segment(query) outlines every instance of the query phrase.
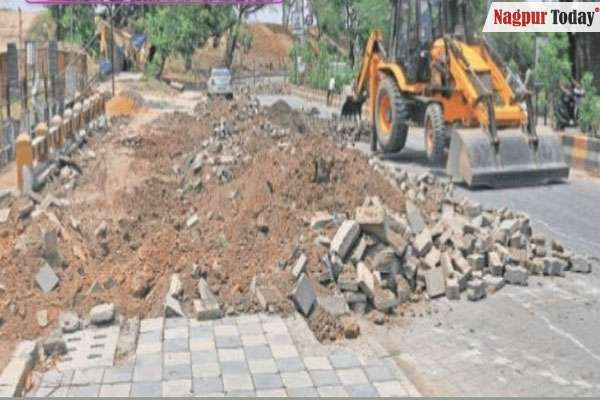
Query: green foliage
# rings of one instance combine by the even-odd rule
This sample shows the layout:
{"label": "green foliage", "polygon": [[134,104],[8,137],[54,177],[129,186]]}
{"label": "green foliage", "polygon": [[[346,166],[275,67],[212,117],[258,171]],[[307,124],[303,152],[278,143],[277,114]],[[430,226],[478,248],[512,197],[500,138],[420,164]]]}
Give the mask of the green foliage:
{"label": "green foliage", "polygon": [[94,6],[80,5],[76,6],[49,6],[49,11],[56,25],[57,36],[58,40],[74,43],[83,47],[90,53],[97,54],[99,47],[98,40],[96,36],[95,17],[95,11]]}
{"label": "green foliage", "polygon": [[593,74],[586,72],[581,79],[582,87],[585,93],[578,110],[578,121],[582,130],[593,136],[599,136],[600,128],[600,97],[597,92],[596,87],[594,84],[594,79]]}
{"label": "green foliage", "polygon": [[512,63],[516,64],[518,71],[522,72],[534,66],[535,58],[535,34],[529,33],[501,32],[503,33],[491,33],[487,34],[490,43],[501,58],[507,65]]}
{"label": "green foliage", "polygon": [[[306,46],[294,45],[290,53],[290,61],[288,71],[288,77],[292,83],[304,85],[319,89],[327,89],[329,81],[332,76],[335,78],[337,90],[341,89],[345,85],[351,83],[355,76],[355,72],[345,63],[339,61],[339,57],[329,49],[325,42],[321,41],[319,44],[319,51],[315,52]],[[301,65],[305,65],[303,73]]]}
{"label": "green foliage", "polygon": [[542,46],[539,55],[537,70],[536,71],[537,79],[542,85],[549,97],[550,102],[552,102],[554,94],[557,93],[561,82],[567,81],[571,71],[571,67],[568,55],[568,40],[566,34],[558,33],[553,33],[548,36],[547,44]]}
{"label": "green foliage", "polygon": [[165,62],[168,57],[174,54],[185,56],[193,53],[196,48],[204,45],[209,38],[215,36],[219,38],[229,25],[232,17],[232,7],[185,6],[154,6],[145,16],[145,26],[150,42],[156,47],[156,56],[147,72],[159,77],[161,73]]}

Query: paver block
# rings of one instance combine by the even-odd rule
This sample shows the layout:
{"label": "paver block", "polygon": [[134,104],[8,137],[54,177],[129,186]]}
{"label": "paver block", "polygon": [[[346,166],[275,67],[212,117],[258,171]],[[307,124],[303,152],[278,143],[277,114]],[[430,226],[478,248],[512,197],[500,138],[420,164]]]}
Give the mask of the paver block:
{"label": "paver block", "polygon": [[45,293],[48,293],[55,289],[59,282],[59,278],[47,262],[43,261],[42,265],[36,277],[36,281],[41,290]]}
{"label": "paver block", "polygon": [[146,397],[146,398],[159,396],[159,394],[162,394],[162,381],[158,381],[154,382],[133,382],[130,393],[131,397]]}
{"label": "paver block", "polygon": [[386,235],[387,231],[386,216],[386,210],[380,205],[373,206],[356,208],[355,215],[356,222],[359,224],[362,231],[373,235],[380,240],[385,242],[387,240]]}
{"label": "paver block", "polygon": [[423,257],[427,255],[433,246],[433,242],[432,239],[431,234],[428,229],[424,229],[414,238],[413,242],[413,246],[418,256]]}
{"label": "paver block", "polygon": [[308,370],[329,370],[333,369],[327,357],[323,356],[317,356],[313,357],[304,357],[304,364]]}
{"label": "paver block", "polygon": [[245,360],[241,361],[225,361],[220,363],[220,367],[223,375],[246,374],[250,372],[247,362]]}
{"label": "paver block", "polygon": [[130,396],[131,388],[131,383],[119,383],[117,384],[103,384],[100,389],[100,397],[122,398],[126,398]]}
{"label": "paver block", "polygon": [[76,370],[72,380],[71,385],[86,385],[98,383],[102,383],[103,380],[104,368],[91,368],[85,369]]}
{"label": "paver block", "polygon": [[165,318],[180,318],[185,316],[180,301],[175,298],[169,295],[167,295],[165,299]]}
{"label": "paver block", "polygon": [[527,286],[528,282],[528,273],[526,269],[522,267],[518,266],[514,266],[508,265],[505,272],[504,278],[508,284],[516,285]]}
{"label": "paver block", "polygon": [[376,382],[373,384],[377,390],[377,391],[381,397],[407,397],[408,394],[402,385],[397,381],[391,381],[387,382]]}
{"label": "paver block", "polygon": [[296,348],[293,344],[271,344],[271,350],[272,354],[275,359],[287,358],[298,357],[298,352]]}
{"label": "paver block", "polygon": [[365,367],[364,370],[370,382],[382,382],[394,380],[395,376],[393,372],[388,368],[384,366],[372,366],[368,367]]}
{"label": "paver block", "polygon": [[345,389],[350,397],[367,398],[371,398],[378,397],[378,393],[374,386],[370,384],[359,384],[355,385],[345,385]]}
{"label": "paver block", "polygon": [[254,374],[253,377],[256,390],[262,390],[283,388],[283,383],[280,375],[276,373],[270,374]]}
{"label": "paver block", "polygon": [[117,366],[116,367],[106,368],[104,373],[103,380],[103,384],[111,384],[120,383],[131,382],[133,378],[133,366]]}
{"label": "paver block", "polygon": [[170,352],[186,352],[190,351],[189,346],[189,340],[185,339],[165,339],[163,343],[163,350],[165,353]]}
{"label": "paver block", "polygon": [[434,298],[442,296],[446,293],[446,282],[445,282],[443,269],[441,267],[437,267],[425,271],[425,279],[427,292],[430,298]]}
{"label": "paver block", "polygon": [[375,284],[375,279],[372,273],[364,263],[360,262],[357,266],[357,277],[358,285],[361,291],[367,295],[367,297],[372,298],[374,294]]}
{"label": "paver block", "polygon": [[140,333],[143,333],[153,331],[162,331],[162,330],[164,326],[164,319],[162,318],[154,318],[152,319],[144,319],[140,321]]}
{"label": "paver block", "polygon": [[179,379],[177,380],[168,380],[162,382],[162,397],[189,397],[193,393],[192,388],[192,384],[191,379]]}
{"label": "paver block", "polygon": [[348,397],[348,393],[347,392],[343,386],[327,386],[325,387],[321,387],[317,388],[318,393],[320,397],[330,397],[341,398]]}
{"label": "paver block", "polygon": [[346,220],[340,227],[331,242],[330,248],[333,253],[339,255],[344,261],[360,236],[360,226],[356,221],[350,220]]}
{"label": "paver block", "polygon": [[163,365],[163,379],[166,381],[172,380],[176,380],[191,379],[192,375],[191,366],[190,364],[181,364],[177,365]]}
{"label": "paver block", "polygon": [[258,346],[253,346],[244,348],[246,354],[246,358],[249,360],[270,359],[274,358],[268,345],[260,345]]}
{"label": "paver block", "polygon": [[238,336],[216,336],[215,341],[217,349],[218,348],[235,348],[242,347],[242,342],[240,337]]}
{"label": "paver block", "polygon": [[336,370],[338,377],[344,386],[366,384],[369,382],[367,376],[361,368],[351,368],[349,369],[340,369]]}
{"label": "paver block", "polygon": [[218,353],[219,359],[221,362],[232,361],[244,361],[245,359],[245,355],[243,349],[239,348],[235,349],[218,349]]}
{"label": "paver block", "polygon": [[297,372],[285,372],[281,373],[281,377],[283,381],[284,386],[287,388],[293,388],[312,387],[314,386],[311,379],[309,375],[306,371],[299,371]]}
{"label": "paver block", "polygon": [[357,356],[351,353],[344,352],[332,353],[328,358],[331,364],[335,369],[341,369],[361,367],[361,364]]}
{"label": "paver block", "polygon": [[275,361],[280,372],[292,372],[303,371],[305,367],[302,361],[299,357],[295,356],[296,357],[276,358]]}
{"label": "paver block", "polygon": [[221,368],[219,362],[210,361],[206,361],[199,364],[192,365],[192,375],[194,379],[202,379],[214,377],[219,377],[221,374]]}
{"label": "paver block", "polygon": [[100,390],[100,384],[91,384],[93,385],[75,386],[71,386],[68,391],[67,397],[90,398],[98,397]]}
{"label": "paver block", "polygon": [[251,375],[247,373],[240,374],[223,374],[223,380],[224,388],[226,392],[250,391],[254,391],[254,387]]}
{"label": "paver block", "polygon": [[483,277],[484,284],[485,282],[486,290],[490,293],[494,293],[498,291],[503,288],[506,283],[506,282],[502,277],[487,275]]}
{"label": "paver block", "polygon": [[162,380],[162,366],[160,363],[157,365],[140,365],[136,364],[134,371],[133,382],[156,382]]}
{"label": "paver block", "polygon": [[296,398],[315,398],[319,396],[319,394],[316,389],[317,388],[311,387],[307,387],[305,388],[290,388],[286,389],[287,397]]}
{"label": "paver block", "polygon": [[309,373],[313,382],[315,387],[342,385],[335,371],[333,370],[310,370]]}
{"label": "paver block", "polygon": [[166,340],[177,339],[187,340],[189,336],[189,329],[186,327],[181,327],[177,328],[169,328],[164,330],[164,339]]}
{"label": "paver block", "polygon": [[303,272],[304,274],[308,259],[304,253],[302,253],[299,257],[294,266],[292,270],[292,274],[295,279],[298,279]]}
{"label": "paver block", "polygon": [[426,226],[421,211],[414,203],[407,199],[406,204],[406,214],[408,222],[412,232],[416,235],[420,233],[424,230]]}
{"label": "paver block", "polygon": [[478,301],[486,297],[486,291],[484,282],[480,279],[473,279],[467,283],[467,298],[471,301]]}
{"label": "paver block", "polygon": [[294,289],[292,292],[292,297],[299,311],[305,316],[309,316],[312,310],[314,304],[316,300],[316,295],[313,287],[309,277],[303,273],[298,280]]}
{"label": "paver block", "polygon": [[188,352],[180,352],[178,353],[164,353],[163,358],[163,362],[165,366],[186,365],[191,365],[191,354]]}
{"label": "paver block", "polygon": [[590,261],[590,260],[585,257],[578,255],[576,255],[571,258],[571,271],[577,273],[591,273],[592,269],[592,265]]}
{"label": "paver block", "polygon": [[337,295],[321,296],[317,298],[317,303],[324,309],[332,315],[338,317],[349,314],[350,311],[348,305],[344,296],[340,294],[335,294]]}
{"label": "paver block", "polygon": [[561,276],[561,277],[565,275],[565,271],[567,267],[567,263],[565,261],[555,257],[545,257],[544,260],[544,264],[543,271],[544,275],[551,276]]}
{"label": "paver block", "polygon": [[195,396],[202,394],[207,394],[219,392],[223,392],[224,390],[223,382],[220,376],[212,376],[214,377],[199,378],[193,380],[193,391]]}

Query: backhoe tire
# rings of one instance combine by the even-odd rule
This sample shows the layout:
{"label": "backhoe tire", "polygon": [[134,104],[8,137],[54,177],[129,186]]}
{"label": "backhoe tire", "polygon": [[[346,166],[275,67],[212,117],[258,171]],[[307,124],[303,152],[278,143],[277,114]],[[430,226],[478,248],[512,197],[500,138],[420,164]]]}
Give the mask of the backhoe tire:
{"label": "backhoe tire", "polygon": [[446,139],[446,129],[444,121],[442,107],[437,103],[431,103],[426,107],[424,122],[424,135],[426,154],[430,164],[437,167],[443,166],[445,161]]}
{"label": "backhoe tire", "polygon": [[386,76],[380,82],[376,97],[375,114],[375,125],[376,137],[380,147],[385,153],[398,152],[404,148],[408,131],[408,112],[405,100],[396,83],[392,78]]}

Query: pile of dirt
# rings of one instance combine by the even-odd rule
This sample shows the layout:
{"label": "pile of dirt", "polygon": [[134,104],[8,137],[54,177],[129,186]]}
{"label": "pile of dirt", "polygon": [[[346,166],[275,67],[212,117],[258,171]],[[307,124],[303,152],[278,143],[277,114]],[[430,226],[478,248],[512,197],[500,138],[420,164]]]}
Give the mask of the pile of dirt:
{"label": "pile of dirt", "polygon": [[140,107],[136,101],[132,96],[125,94],[119,94],[109,100],[106,104],[106,112],[109,117],[131,116],[139,112]]}

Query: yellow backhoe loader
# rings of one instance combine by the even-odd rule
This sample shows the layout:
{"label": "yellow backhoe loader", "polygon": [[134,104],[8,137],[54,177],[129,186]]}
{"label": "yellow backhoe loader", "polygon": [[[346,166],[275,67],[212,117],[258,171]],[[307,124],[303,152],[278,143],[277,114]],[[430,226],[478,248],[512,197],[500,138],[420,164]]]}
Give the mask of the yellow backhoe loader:
{"label": "yellow backhoe loader", "polygon": [[361,68],[354,85],[354,93],[346,99],[345,109],[355,108],[366,99],[373,128],[371,147],[372,151],[399,152],[405,145],[410,124],[423,125],[427,158],[434,165],[442,166],[446,163],[447,174],[455,180],[462,180],[469,186],[508,186],[548,183],[568,178],[569,171],[559,138],[551,133],[537,134],[531,95],[525,90],[513,90],[506,79],[504,66],[483,39],[475,40],[469,28],[469,2],[464,0],[392,0],[392,24],[387,48],[381,32],[373,32],[367,43]]}

